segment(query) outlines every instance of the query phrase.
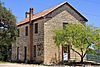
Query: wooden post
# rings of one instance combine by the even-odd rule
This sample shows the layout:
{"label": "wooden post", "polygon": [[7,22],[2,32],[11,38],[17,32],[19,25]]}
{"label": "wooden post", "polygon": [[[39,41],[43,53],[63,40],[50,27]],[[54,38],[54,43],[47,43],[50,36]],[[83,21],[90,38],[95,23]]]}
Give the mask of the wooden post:
{"label": "wooden post", "polygon": [[70,45],[68,45],[68,62],[70,59]]}
{"label": "wooden post", "polygon": [[62,44],[62,46],[62,60],[63,62],[63,58],[64,48]]}

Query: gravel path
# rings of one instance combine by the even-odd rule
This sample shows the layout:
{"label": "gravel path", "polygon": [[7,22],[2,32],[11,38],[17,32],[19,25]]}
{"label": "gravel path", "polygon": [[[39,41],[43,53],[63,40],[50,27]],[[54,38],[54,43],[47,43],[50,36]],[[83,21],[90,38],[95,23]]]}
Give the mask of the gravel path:
{"label": "gravel path", "polygon": [[47,66],[39,65],[27,64],[23,64],[11,63],[2,63],[1,65],[0,63],[0,67],[100,67],[100,66]]}
{"label": "gravel path", "polygon": [[0,67],[35,67],[32,65],[22,64],[10,63],[3,63],[5,64],[0,64]]}

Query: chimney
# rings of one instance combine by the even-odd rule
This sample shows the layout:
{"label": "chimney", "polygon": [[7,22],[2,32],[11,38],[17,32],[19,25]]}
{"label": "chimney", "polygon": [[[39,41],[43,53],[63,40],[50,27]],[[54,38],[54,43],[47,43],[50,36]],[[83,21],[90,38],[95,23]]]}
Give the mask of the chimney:
{"label": "chimney", "polygon": [[33,12],[33,8],[31,8],[28,10],[30,11],[25,13],[25,17],[28,18],[30,13],[32,18]]}
{"label": "chimney", "polygon": [[30,13],[33,14],[33,8],[30,8]]}
{"label": "chimney", "polygon": [[28,18],[29,16],[29,12],[26,12],[25,14],[25,18]]}

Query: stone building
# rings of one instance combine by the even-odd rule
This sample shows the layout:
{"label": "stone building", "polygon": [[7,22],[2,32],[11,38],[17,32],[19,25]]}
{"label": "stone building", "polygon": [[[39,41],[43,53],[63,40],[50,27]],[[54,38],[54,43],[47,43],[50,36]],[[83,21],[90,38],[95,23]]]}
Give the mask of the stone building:
{"label": "stone building", "polygon": [[[58,62],[63,60],[63,58],[64,50],[62,46],[61,46],[59,50],[58,48],[54,42],[54,38],[53,40],[54,35],[55,35],[53,31],[56,29],[63,28],[64,24],[72,23],[76,23],[78,22],[84,24],[85,24],[86,21],[87,23],[87,19],[83,16],[75,9],[68,3],[66,2],[64,2],[56,6],[50,8],[39,13],[34,14],[33,12],[33,8],[30,8],[29,12],[26,12],[26,18],[21,21],[22,22],[17,23],[17,25],[19,33],[19,37],[17,37],[16,44],[15,42],[12,46],[12,61],[17,61],[28,62],[26,61],[32,62],[36,62],[46,64],[58,63]],[[79,57],[72,51],[71,50],[70,58],[74,58],[76,59]]]}

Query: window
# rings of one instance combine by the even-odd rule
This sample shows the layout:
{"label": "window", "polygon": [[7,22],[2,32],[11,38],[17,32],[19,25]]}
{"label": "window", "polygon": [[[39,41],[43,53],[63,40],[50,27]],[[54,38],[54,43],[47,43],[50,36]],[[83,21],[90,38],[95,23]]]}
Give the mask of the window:
{"label": "window", "polygon": [[68,53],[68,46],[64,46],[64,53]]}
{"label": "window", "polygon": [[25,35],[28,36],[28,26],[26,26],[25,29]]}
{"label": "window", "polygon": [[65,29],[65,28],[68,23],[63,23],[63,29]]}
{"label": "window", "polygon": [[20,30],[21,29],[17,28],[18,34],[18,38],[20,35]]}
{"label": "window", "polygon": [[35,33],[38,33],[38,23],[35,23]]}
{"label": "window", "polygon": [[36,57],[36,45],[34,45],[34,57]]}

